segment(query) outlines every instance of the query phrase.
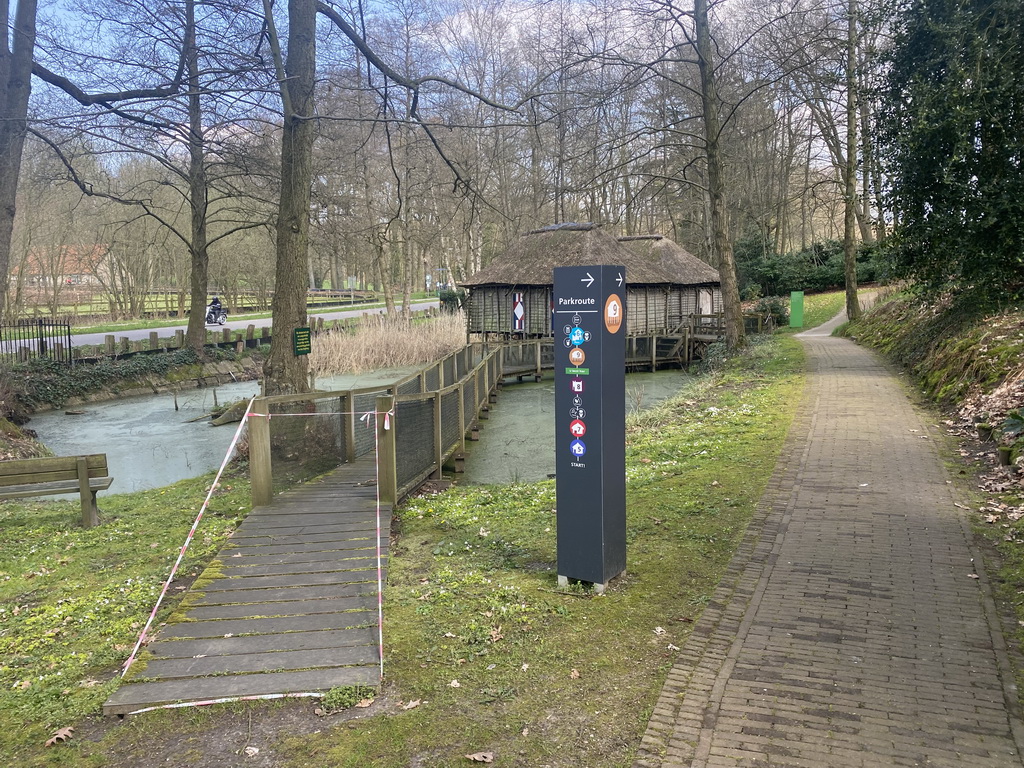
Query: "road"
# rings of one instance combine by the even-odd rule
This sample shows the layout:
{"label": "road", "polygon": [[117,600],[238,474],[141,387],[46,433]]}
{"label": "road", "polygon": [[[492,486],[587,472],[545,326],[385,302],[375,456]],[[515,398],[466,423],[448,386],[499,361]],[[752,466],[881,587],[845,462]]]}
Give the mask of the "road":
{"label": "road", "polygon": [[[113,335],[119,340],[126,337],[133,341],[148,339],[151,331],[156,330],[161,337],[173,336],[177,330],[186,330],[187,324],[176,326],[166,326],[150,329],[123,330],[110,333],[92,333],[76,334],[72,336],[72,346],[91,346],[104,345],[107,335]],[[323,318],[325,322],[352,317],[358,317],[364,314],[383,314],[385,310],[381,307],[369,309],[362,308],[343,310],[311,312],[309,316],[311,320],[316,317]],[[207,330],[220,330],[224,329],[245,330],[250,324],[258,328],[271,326],[273,321],[269,318],[230,320],[222,326],[208,325]],[[435,299],[415,302],[411,305],[413,312],[439,306],[439,301]]]}

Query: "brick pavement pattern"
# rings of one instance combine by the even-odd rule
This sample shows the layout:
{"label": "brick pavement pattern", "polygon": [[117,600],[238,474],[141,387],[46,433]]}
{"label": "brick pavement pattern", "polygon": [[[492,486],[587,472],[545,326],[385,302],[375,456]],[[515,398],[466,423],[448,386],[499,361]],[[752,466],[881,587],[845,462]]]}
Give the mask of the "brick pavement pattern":
{"label": "brick pavement pattern", "polygon": [[899,379],[871,352],[849,341],[828,336],[834,323],[800,335],[808,353],[809,376],[804,398],[771,482],[728,572],[682,650],[657,702],[634,768],[749,766],[1022,766],[1022,728],[1006,649],[984,570],[933,440],[939,435],[912,405]]}

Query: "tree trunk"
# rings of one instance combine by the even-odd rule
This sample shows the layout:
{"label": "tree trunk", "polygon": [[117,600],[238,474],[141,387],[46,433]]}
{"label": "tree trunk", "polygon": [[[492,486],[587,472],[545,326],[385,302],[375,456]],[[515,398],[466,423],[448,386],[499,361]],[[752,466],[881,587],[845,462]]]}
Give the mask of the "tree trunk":
{"label": "tree trunk", "polygon": [[857,54],[857,9],[856,0],[849,0],[846,75],[847,101],[846,106],[846,149],[844,227],[844,266],[847,316],[850,321],[859,318],[860,310],[857,289],[856,259],[857,251],[857,184],[856,173],[857,151],[857,87],[856,74]]}
{"label": "tree trunk", "polygon": [[746,344],[732,245],[729,234],[728,212],[726,206],[720,143],[721,126],[720,101],[718,97],[713,64],[707,0],[695,0],[694,16],[698,63],[701,81],[701,92],[707,171],[707,179],[710,213],[712,255],[720,274],[727,348],[736,349]]}
{"label": "tree trunk", "polygon": [[207,175],[205,161],[205,134],[203,126],[200,93],[198,50],[195,38],[194,3],[190,1],[186,5],[187,22],[185,43],[188,80],[189,139],[188,143],[190,158],[188,181],[191,214],[190,251],[190,282],[191,304],[185,342],[187,347],[201,354],[206,341],[205,321],[208,287],[207,213],[208,205]]}
{"label": "tree trunk", "polygon": [[311,195],[314,124],[312,120],[315,61],[316,0],[289,0],[289,27],[286,72],[287,78],[282,84],[284,111],[281,157],[281,189],[276,235],[276,273],[272,310],[274,339],[264,369],[266,394],[286,394],[310,391],[307,357],[293,354],[292,339],[294,330],[307,324],[306,292],[308,275],[309,214]]}
{"label": "tree trunk", "polygon": [[[28,106],[31,89],[31,73],[36,31],[36,0],[18,0],[12,35],[10,31],[10,0],[0,0],[0,27],[3,31],[3,38],[0,42],[0,273],[3,288],[0,292],[0,315],[4,308],[10,271],[10,262],[18,183],[27,125]],[[13,46],[9,47],[8,40],[13,38]]]}

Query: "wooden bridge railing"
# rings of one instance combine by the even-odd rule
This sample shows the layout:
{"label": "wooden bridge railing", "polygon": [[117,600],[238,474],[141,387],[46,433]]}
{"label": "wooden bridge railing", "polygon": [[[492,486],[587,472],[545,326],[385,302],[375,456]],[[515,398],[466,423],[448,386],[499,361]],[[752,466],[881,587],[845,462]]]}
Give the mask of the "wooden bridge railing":
{"label": "wooden bridge railing", "polygon": [[253,506],[270,504],[276,485],[290,484],[321,474],[376,449],[378,457],[378,483],[382,501],[394,503],[431,476],[439,477],[444,462],[457,452],[465,450],[465,439],[501,378],[500,350],[485,351],[478,345],[472,345],[389,386],[255,398],[248,423],[249,459]]}

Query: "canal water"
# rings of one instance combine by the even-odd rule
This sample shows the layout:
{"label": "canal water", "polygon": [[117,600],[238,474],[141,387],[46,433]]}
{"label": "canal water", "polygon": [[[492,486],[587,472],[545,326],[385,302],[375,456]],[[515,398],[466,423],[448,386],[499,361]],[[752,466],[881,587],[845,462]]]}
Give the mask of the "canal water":
{"label": "canal water", "polygon": [[[481,421],[480,441],[468,443],[464,474],[459,477],[459,483],[476,484],[498,484],[541,481],[555,473],[554,403],[555,397],[554,378],[537,383],[525,383],[505,386],[489,413],[489,418]],[[688,388],[696,379],[682,370],[664,370],[653,373],[631,373],[626,376],[626,413],[649,408]]]}
{"label": "canal water", "polygon": [[[107,455],[109,471],[114,480],[110,493],[123,493],[165,486],[182,479],[196,477],[220,467],[238,424],[215,427],[201,417],[214,407],[214,395],[221,405],[258,394],[258,382],[249,381],[208,388],[184,390],[177,393],[177,411],[174,394],[167,393],[85,404],[76,408],[81,414],[69,414],[62,410],[36,413],[27,425],[54,454],[59,456],[103,453]],[[317,381],[317,388],[326,391],[390,385],[419,369],[414,367],[390,369]]]}
{"label": "canal water", "polygon": [[[219,404],[250,398],[257,393],[258,383],[253,381],[179,392],[175,410],[175,396],[169,393],[93,403],[79,407],[80,414],[52,411],[35,414],[27,426],[37,432],[39,438],[56,456],[106,452],[113,481],[110,492],[121,493],[160,487],[212,471],[221,464],[238,424],[215,427],[201,417],[214,407],[214,391]],[[481,427],[479,442],[469,443],[466,471],[458,481],[465,483],[531,482],[547,478],[554,470],[554,379],[506,386]],[[693,379],[682,371],[628,374],[626,381],[626,411],[650,407],[686,388]],[[418,369],[400,368],[317,381],[317,388],[323,391],[390,385]]]}

